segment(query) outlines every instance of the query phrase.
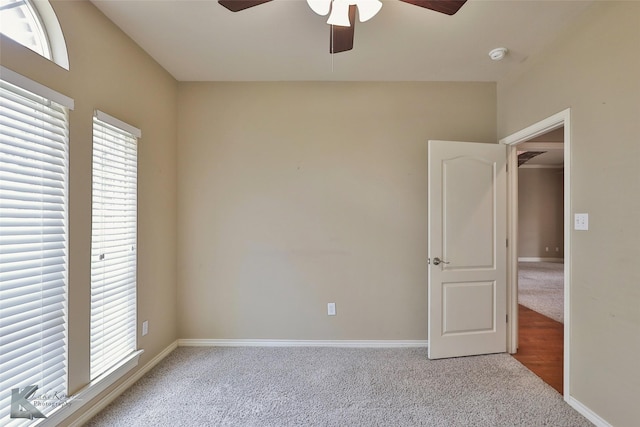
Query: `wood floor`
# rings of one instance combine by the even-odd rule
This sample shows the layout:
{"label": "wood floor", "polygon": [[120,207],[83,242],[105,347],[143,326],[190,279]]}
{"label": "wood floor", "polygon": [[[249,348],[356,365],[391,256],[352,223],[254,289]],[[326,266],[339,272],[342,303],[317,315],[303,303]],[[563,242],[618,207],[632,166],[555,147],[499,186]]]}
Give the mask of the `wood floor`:
{"label": "wood floor", "polygon": [[562,394],[563,390],[563,347],[564,325],[519,304],[519,313],[518,317],[519,325],[519,341],[518,352],[512,356]]}

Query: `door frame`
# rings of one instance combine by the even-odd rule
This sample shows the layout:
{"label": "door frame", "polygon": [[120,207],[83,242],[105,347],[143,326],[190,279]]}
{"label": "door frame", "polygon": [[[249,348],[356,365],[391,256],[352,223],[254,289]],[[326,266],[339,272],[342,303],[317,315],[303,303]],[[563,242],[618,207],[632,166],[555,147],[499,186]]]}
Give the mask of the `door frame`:
{"label": "door frame", "polygon": [[571,204],[571,127],[570,118],[571,108],[564,110],[508,136],[499,141],[508,146],[507,161],[509,173],[507,177],[508,183],[507,208],[508,237],[507,264],[507,299],[508,303],[507,312],[509,321],[507,327],[507,349],[509,353],[516,353],[518,344],[518,250],[518,174],[516,173],[518,165],[517,158],[518,145],[553,130],[564,127],[564,294],[564,329],[563,394],[566,400],[570,395],[570,331],[571,245],[571,217],[572,213]]}

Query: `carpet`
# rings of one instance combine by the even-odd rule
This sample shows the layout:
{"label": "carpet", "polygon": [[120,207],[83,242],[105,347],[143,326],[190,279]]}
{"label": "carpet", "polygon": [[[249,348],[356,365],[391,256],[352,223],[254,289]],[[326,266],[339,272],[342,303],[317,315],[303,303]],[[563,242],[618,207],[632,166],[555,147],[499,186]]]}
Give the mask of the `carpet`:
{"label": "carpet", "polygon": [[361,348],[326,348],[220,347],[216,348],[180,347],[172,353],[87,424],[92,427],[139,426],[392,426],[510,426],[591,426],[590,422],[563,401],[563,397],[508,354],[490,355],[430,361],[424,348],[365,349]]}
{"label": "carpet", "polygon": [[518,277],[518,303],[523,305],[558,322],[564,323],[564,263],[542,262],[520,262],[518,265],[519,270]]}

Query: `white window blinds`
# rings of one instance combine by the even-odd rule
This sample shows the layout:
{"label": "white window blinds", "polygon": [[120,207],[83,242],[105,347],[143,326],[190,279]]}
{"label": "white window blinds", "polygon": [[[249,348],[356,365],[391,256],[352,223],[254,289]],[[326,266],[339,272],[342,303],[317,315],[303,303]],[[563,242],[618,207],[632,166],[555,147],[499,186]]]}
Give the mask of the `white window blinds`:
{"label": "white window blinds", "polygon": [[137,237],[137,138],[140,134],[138,130],[98,111],[93,121],[93,168],[91,282],[91,348],[90,375],[92,380],[98,377],[136,350],[136,281]]}
{"label": "white window blinds", "polygon": [[[22,392],[29,386],[38,386],[35,396],[50,395],[64,396],[66,392],[66,329],[67,255],[68,247],[67,228],[68,113],[66,108],[44,97],[16,86],[4,80],[0,80],[0,424],[14,426],[33,422],[22,418],[11,418],[12,415],[39,416],[32,408],[12,407],[12,389]],[[55,409],[55,405],[34,407],[44,415]],[[29,80],[31,87],[42,87]]]}

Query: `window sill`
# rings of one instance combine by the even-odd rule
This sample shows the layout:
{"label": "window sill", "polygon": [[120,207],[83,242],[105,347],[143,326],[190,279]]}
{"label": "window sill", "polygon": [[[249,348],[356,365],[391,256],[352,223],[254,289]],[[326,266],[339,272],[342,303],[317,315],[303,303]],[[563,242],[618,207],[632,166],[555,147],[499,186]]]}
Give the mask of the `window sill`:
{"label": "window sill", "polygon": [[91,382],[77,393],[70,396],[66,403],[61,406],[36,425],[41,426],[56,426],[80,409],[89,402],[105,391],[138,365],[140,355],[145,351],[143,350],[137,350],[124,359],[118,364]]}

